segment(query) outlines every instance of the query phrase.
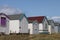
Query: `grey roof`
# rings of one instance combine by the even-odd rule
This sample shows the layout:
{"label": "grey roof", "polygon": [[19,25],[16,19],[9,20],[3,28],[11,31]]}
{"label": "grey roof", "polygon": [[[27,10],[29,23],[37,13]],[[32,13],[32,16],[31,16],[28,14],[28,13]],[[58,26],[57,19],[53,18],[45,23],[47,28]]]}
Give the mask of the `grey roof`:
{"label": "grey roof", "polygon": [[0,13],[0,15],[3,15],[7,17],[8,18],[9,18],[6,14],[2,13]]}
{"label": "grey roof", "polygon": [[48,24],[50,25],[52,25],[50,24],[55,22],[53,20],[48,20]]}
{"label": "grey roof", "polygon": [[12,15],[8,15],[9,19],[12,20],[17,20],[22,18],[23,16],[23,14],[16,14]]}
{"label": "grey roof", "polygon": [[59,22],[54,22],[55,26],[59,26],[60,24]]}

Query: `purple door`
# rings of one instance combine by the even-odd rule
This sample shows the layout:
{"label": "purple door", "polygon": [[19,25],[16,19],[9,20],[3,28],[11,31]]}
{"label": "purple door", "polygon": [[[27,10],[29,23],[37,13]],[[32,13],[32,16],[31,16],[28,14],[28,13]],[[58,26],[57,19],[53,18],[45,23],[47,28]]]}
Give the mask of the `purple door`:
{"label": "purple door", "polygon": [[6,25],[6,18],[5,17],[1,17],[1,26],[5,27]]}

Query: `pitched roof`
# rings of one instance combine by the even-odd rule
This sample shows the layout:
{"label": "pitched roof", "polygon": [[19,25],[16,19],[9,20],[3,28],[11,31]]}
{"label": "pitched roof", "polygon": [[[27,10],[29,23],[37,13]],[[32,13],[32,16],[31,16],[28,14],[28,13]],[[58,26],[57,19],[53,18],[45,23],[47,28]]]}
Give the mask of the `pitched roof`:
{"label": "pitched roof", "polygon": [[8,15],[9,19],[12,20],[17,20],[22,18],[23,16],[23,14],[16,14],[12,15]]}
{"label": "pitched roof", "polygon": [[2,13],[0,13],[0,15],[3,15],[7,17],[8,18],[9,18],[6,14]]}
{"label": "pitched roof", "polygon": [[53,20],[48,20],[48,24],[50,25],[52,25],[50,24],[55,22]]}
{"label": "pitched roof", "polygon": [[35,17],[28,17],[28,22],[31,23],[36,20],[37,20],[38,23],[42,23],[42,22],[45,17],[46,16],[37,16]]}
{"label": "pitched roof", "polygon": [[60,26],[60,23],[58,22],[54,22],[55,26]]}

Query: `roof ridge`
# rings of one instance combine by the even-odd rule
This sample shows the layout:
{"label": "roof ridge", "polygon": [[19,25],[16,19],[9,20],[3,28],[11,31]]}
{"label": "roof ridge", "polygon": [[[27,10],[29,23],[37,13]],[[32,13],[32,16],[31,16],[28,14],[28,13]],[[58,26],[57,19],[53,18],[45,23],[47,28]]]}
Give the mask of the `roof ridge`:
{"label": "roof ridge", "polygon": [[[10,14],[13,15],[21,15],[23,13],[19,14]],[[9,14],[8,16],[10,16]]]}
{"label": "roof ridge", "polygon": [[[44,16],[30,16],[33,17],[46,17]],[[28,18],[29,18],[29,17],[28,16]]]}

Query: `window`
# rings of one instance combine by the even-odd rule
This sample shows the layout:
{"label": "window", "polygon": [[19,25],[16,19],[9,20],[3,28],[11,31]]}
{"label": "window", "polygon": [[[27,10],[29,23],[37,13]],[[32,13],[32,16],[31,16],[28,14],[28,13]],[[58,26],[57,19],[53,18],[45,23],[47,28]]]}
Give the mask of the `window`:
{"label": "window", "polygon": [[44,25],[46,25],[45,28],[47,28],[47,24]]}
{"label": "window", "polygon": [[18,28],[21,29],[21,27]]}
{"label": "window", "polygon": [[30,33],[30,29],[28,29],[28,33]]}
{"label": "window", "polygon": [[1,26],[4,26],[5,28],[6,24],[6,18],[5,17],[1,17]]}
{"label": "window", "polygon": [[36,28],[35,30],[37,30]]}
{"label": "window", "polygon": [[37,23],[34,24],[37,25]]}
{"label": "window", "polygon": [[51,27],[54,29],[54,26]]}

